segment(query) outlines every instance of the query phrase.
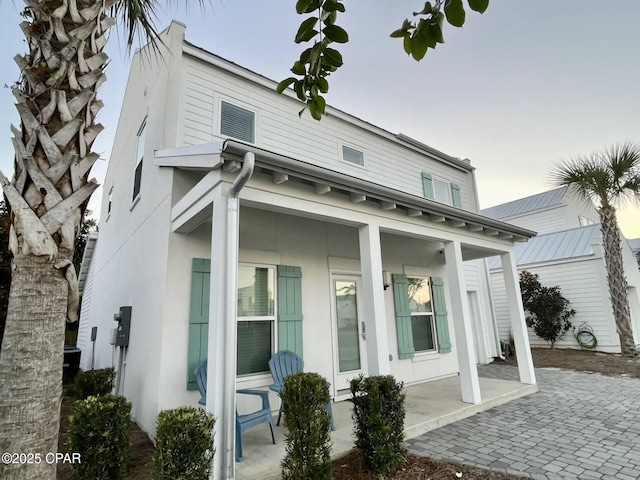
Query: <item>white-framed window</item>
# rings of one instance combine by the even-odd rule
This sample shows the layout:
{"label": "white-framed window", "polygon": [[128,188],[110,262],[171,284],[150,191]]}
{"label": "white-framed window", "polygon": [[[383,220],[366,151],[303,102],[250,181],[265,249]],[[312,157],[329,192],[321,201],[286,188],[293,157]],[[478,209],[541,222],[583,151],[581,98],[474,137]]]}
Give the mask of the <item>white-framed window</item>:
{"label": "white-framed window", "polygon": [[448,205],[452,205],[451,190],[450,182],[444,181],[434,177],[433,181],[435,200]]}
{"label": "white-framed window", "polygon": [[594,224],[594,222],[586,217],[579,215],[579,224],[581,227]]}
{"label": "white-framed window", "polygon": [[422,177],[423,193],[426,198],[445,204],[453,206],[458,208],[462,208],[462,203],[461,190],[459,185],[444,179],[435,176],[428,172],[422,172],[421,177]]}
{"label": "white-framed window", "polygon": [[221,99],[220,106],[220,134],[227,137],[231,137],[252,144],[256,144],[256,114],[252,111],[238,106]]}
{"label": "white-framed window", "polygon": [[114,188],[112,185],[111,187],[108,194],[107,214],[108,215],[110,215],[112,209],[113,193]]}
{"label": "white-framed window", "polygon": [[146,138],[146,118],[145,120],[140,128],[137,135],[137,141],[136,158],[134,174],[133,195],[132,200],[134,200],[138,197],[140,193],[142,172],[143,161],[145,148]]}
{"label": "white-framed window", "polygon": [[409,304],[411,313],[411,323],[414,349],[416,353],[436,351],[436,332],[431,287],[431,282],[429,277],[407,277],[408,281]]}
{"label": "white-framed window", "polygon": [[354,148],[346,145],[342,145],[342,160],[346,162],[361,166],[364,166],[364,152]]}
{"label": "white-framed window", "polygon": [[272,266],[239,264],[238,275],[237,330],[237,376],[246,376],[269,372],[268,362],[275,351],[276,328],[275,281],[276,268]]}

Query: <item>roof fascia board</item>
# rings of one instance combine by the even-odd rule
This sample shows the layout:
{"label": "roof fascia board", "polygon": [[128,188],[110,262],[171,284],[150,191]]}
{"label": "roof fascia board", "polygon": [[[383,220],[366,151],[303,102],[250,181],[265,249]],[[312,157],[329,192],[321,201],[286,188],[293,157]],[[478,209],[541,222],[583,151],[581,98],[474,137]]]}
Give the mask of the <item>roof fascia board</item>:
{"label": "roof fascia board", "polygon": [[299,176],[305,176],[310,180],[320,180],[348,191],[356,191],[381,200],[395,202],[405,206],[417,208],[436,215],[443,215],[449,218],[475,224],[494,229],[527,239],[535,236],[536,232],[486,217],[464,210],[427,199],[423,199],[412,195],[338,172],[330,170],[237,141],[229,139],[224,143],[223,152],[241,156],[248,152],[253,152],[256,156],[256,163],[277,169],[291,172]]}
{"label": "roof fascia board", "polygon": [[214,142],[205,144],[188,146],[159,150],[154,151],[154,165],[161,167],[177,167],[185,169],[217,169],[221,167],[223,162],[220,155],[223,147],[223,142]]}
{"label": "roof fascia board", "polygon": [[[394,134],[390,132],[333,107],[327,105],[326,114],[366,131],[409,149],[428,156],[467,173],[475,169],[471,164],[450,156],[403,134]],[[275,92],[277,82],[236,64],[194,45],[183,42],[183,53],[198,59]],[[302,104],[292,89],[288,88],[282,94],[288,98]]]}

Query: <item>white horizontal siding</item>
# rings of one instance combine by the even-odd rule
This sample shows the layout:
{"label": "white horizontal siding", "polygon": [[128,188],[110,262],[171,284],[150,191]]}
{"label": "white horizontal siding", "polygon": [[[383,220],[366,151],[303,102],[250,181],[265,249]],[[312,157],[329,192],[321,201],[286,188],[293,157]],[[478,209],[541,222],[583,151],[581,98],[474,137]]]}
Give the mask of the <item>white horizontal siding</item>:
{"label": "white horizontal siding", "polygon": [[[411,194],[423,196],[421,172],[425,171],[461,186],[462,207],[469,208],[472,202],[468,198],[472,175],[444,163],[427,157],[329,115],[317,122],[306,112],[301,119],[297,116],[302,104],[284,96],[280,96],[273,90],[262,87],[186,56],[185,60],[186,70],[182,111],[184,118],[181,135],[182,143],[186,145],[209,142],[218,138],[219,99],[224,99],[245,108],[253,109],[257,113],[256,143],[259,147],[313,164],[340,171],[347,174]],[[365,166],[361,167],[340,161],[340,150],[342,144],[364,151],[365,157]]]}
{"label": "white horizontal siding", "polygon": [[[577,261],[544,266],[526,269],[540,276],[540,282],[545,286],[560,286],[562,295],[570,301],[572,308],[576,310],[576,315],[570,319],[576,330],[584,321],[593,329],[600,347],[611,349],[620,343],[612,326],[612,317],[607,299],[607,286],[600,260],[594,259],[581,261]],[[494,301],[500,336],[502,340],[507,340],[511,331],[502,271],[491,271],[491,279],[494,296]],[[561,347],[579,347],[570,330],[562,340],[556,344]],[[532,346],[547,346],[546,342],[538,337],[529,328],[529,338]]]}
{"label": "white horizontal siding", "polygon": [[[91,345],[90,334],[92,325],[90,325],[91,308],[93,283],[95,274],[95,262],[92,260],[87,275],[83,291],[76,346],[82,351],[81,355],[80,368],[87,371],[91,366]],[[109,332],[102,332],[101,333],[106,334]]]}
{"label": "white horizontal siding", "polygon": [[574,224],[568,224],[562,207],[558,207],[547,210],[531,213],[521,216],[503,219],[505,222],[535,231],[540,235],[568,229],[569,228],[575,228]]}

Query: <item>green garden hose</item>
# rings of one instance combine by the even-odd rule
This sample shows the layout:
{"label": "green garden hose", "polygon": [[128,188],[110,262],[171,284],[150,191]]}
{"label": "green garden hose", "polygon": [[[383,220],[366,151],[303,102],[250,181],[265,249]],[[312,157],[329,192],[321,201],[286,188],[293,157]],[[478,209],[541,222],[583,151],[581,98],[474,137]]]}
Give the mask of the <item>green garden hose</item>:
{"label": "green garden hose", "polygon": [[592,328],[585,322],[583,322],[574,334],[574,336],[578,344],[584,349],[592,350],[596,348],[598,344],[597,339]]}

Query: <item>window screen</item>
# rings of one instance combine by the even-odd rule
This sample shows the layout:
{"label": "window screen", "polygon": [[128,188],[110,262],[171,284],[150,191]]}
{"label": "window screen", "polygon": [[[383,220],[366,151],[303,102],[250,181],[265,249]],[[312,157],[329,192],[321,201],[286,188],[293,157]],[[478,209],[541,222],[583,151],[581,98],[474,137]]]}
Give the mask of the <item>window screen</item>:
{"label": "window screen", "polygon": [[250,143],[255,143],[255,113],[245,109],[223,101],[221,103],[221,113],[220,134],[226,136]]}
{"label": "window screen", "polygon": [[344,145],[342,147],[343,156],[343,160],[347,162],[352,163],[363,166],[364,164],[364,156],[363,152]]}

